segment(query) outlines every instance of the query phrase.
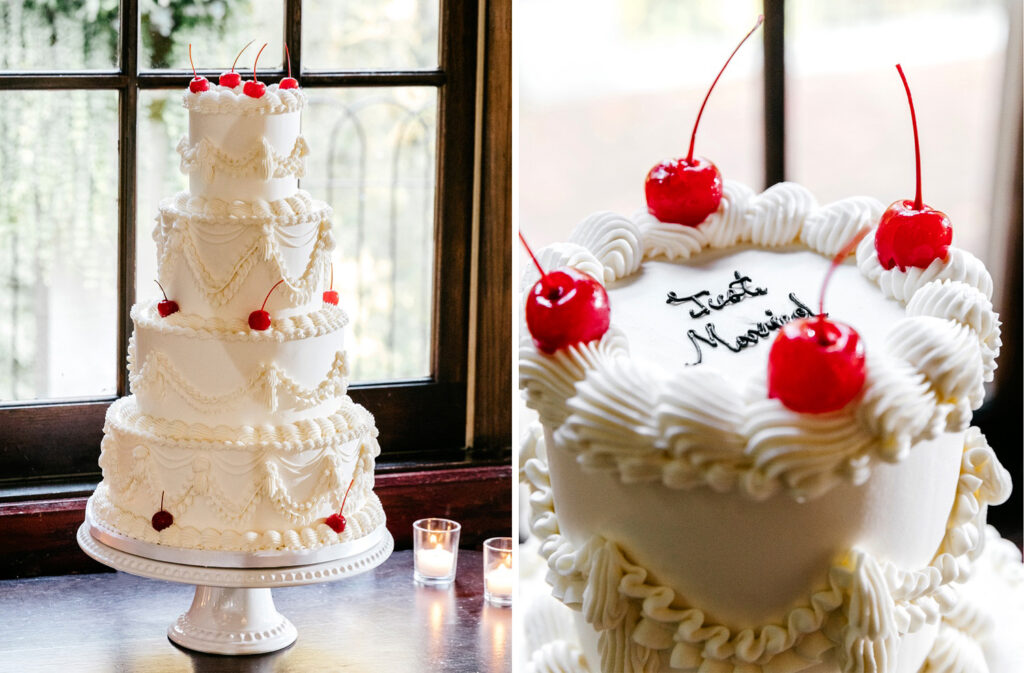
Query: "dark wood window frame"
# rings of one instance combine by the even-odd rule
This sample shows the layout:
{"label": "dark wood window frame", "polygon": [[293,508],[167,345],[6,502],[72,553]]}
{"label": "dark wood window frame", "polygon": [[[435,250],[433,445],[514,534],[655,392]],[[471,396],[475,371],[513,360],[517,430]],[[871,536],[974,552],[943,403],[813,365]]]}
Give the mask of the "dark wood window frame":
{"label": "dark wood window frame", "polygon": [[[430,86],[438,90],[438,106],[431,376],[427,379],[352,386],[351,397],[375,413],[383,451],[378,463],[378,486],[394,531],[423,513],[460,515],[469,533],[467,543],[490,534],[508,534],[511,520],[511,224],[511,7],[508,0],[474,1],[440,0],[439,61],[435,70],[302,71],[302,0],[285,0],[284,38],[290,49],[292,66],[304,88]],[[86,567],[73,544],[73,528],[99,475],[97,462],[104,415],[113,398],[14,404],[0,407],[0,535],[5,536],[5,553],[0,553],[0,577],[66,571]],[[117,396],[128,394],[126,356],[132,325],[128,312],[135,300],[136,174],[136,123],[139,89],[176,89],[191,77],[190,71],[140,71],[138,65],[138,0],[120,0],[119,69],[115,71],[0,73],[0,89],[68,90],[93,89],[117,90],[119,103],[118,268]],[[433,503],[433,508],[415,512],[398,502]],[[285,76],[285,71],[265,71],[268,81]],[[417,483],[432,501],[413,496]],[[34,558],[30,552],[53,548],[51,553]],[[48,544],[47,538],[61,535],[62,541]],[[29,551],[28,562],[15,558]]]}

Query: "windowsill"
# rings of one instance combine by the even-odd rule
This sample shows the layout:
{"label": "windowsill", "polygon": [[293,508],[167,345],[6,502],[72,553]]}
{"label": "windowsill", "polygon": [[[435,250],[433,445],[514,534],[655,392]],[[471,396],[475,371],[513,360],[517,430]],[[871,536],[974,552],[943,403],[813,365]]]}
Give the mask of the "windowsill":
{"label": "windowsill", "polygon": [[384,564],[366,573],[339,581],[273,590],[276,608],[298,628],[299,638],[293,646],[275,653],[232,658],[181,650],[166,639],[166,628],[189,607],[194,590],[188,585],[145,579],[119,572],[0,582],[0,612],[8,616],[0,657],[11,670],[148,671],[238,670],[291,672],[321,670],[447,671],[456,673],[475,671],[511,671],[511,610],[490,606],[483,600],[482,553],[464,548],[459,555],[456,583],[447,591],[418,586],[412,582],[412,551],[397,551]]}

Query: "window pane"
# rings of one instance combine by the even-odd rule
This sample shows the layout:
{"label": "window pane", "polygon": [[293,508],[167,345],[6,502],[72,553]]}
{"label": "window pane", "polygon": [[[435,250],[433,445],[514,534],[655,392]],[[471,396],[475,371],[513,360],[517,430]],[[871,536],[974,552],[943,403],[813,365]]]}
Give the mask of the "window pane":
{"label": "window pane", "polygon": [[430,340],[433,286],[433,255],[437,96],[432,86],[364,89],[307,89],[310,104],[304,115],[303,132],[310,145],[309,165],[300,185],[315,198],[325,200],[334,208],[334,284],[351,319],[346,346],[352,356],[353,382],[424,377],[430,374]]}
{"label": "window pane", "polygon": [[[353,383],[425,377],[430,374],[430,335],[433,282],[433,258],[436,116],[437,100],[435,88],[404,87],[364,89],[305,89],[309,103],[303,115],[303,133],[310,147],[306,175],[299,185],[316,199],[327,201],[334,208],[334,285],[351,320],[346,337]],[[156,298],[156,252],[151,235],[159,201],[187,187],[187,179],[178,172],[179,157],[174,148],[187,127],[187,114],[180,104],[180,92],[142,91],[140,97],[138,260],[138,298]]]}
{"label": "window pane", "polygon": [[887,204],[898,199],[913,198],[915,189],[914,143],[907,99],[895,64],[901,62],[913,93],[920,135],[924,201],[949,215],[954,229],[954,243],[986,258],[991,205],[991,178],[994,165],[1008,26],[1005,3],[998,0],[973,1],[959,0],[929,5],[884,2],[823,3],[795,0],[787,4],[787,114],[788,172],[792,178],[807,185],[824,202],[856,194],[872,195]]}
{"label": "window pane", "polygon": [[44,92],[8,91],[0,94],[0,182],[5,190],[0,202],[0,335],[0,402],[113,395],[116,383],[117,281],[117,197],[118,175],[117,136],[117,92],[104,91]]}
{"label": "window pane", "polygon": [[284,62],[283,30],[284,0],[220,0],[197,3],[193,0],[141,0],[139,37],[141,45],[139,64],[141,69],[162,68],[189,69],[188,46],[191,42],[196,67],[200,69],[228,69],[243,46],[252,39],[256,40],[238,60],[240,70],[251,72],[253,60],[264,42],[269,43],[259,60],[259,68],[280,68]]}
{"label": "window pane", "polygon": [[117,0],[54,2],[39,0],[5,0],[0,9],[0,71],[113,69],[117,67],[118,57],[117,45],[119,4]]}
{"label": "window pane", "polygon": [[[596,210],[613,210],[629,216],[644,205],[643,187],[646,174],[659,160],[686,155],[693,123],[706,91],[730,52],[751,27],[759,9],[753,2],[748,11],[740,11],[732,4],[616,0],[588,4],[582,12],[579,3],[553,3],[542,0],[524,0],[517,5],[516,29],[520,43],[531,47],[519,50],[519,137],[520,223],[534,248],[567,238],[574,224]],[[713,160],[726,179],[739,180],[758,190],[763,187],[762,37],[759,31],[742,47],[719,82],[706,107],[696,141],[696,154]],[[572,39],[565,39],[567,25],[573,25]]]}
{"label": "window pane", "polygon": [[304,0],[303,5],[303,60],[305,69],[336,70],[369,69],[412,69],[435,68],[438,63],[438,0],[355,0],[344,2],[333,0]]}

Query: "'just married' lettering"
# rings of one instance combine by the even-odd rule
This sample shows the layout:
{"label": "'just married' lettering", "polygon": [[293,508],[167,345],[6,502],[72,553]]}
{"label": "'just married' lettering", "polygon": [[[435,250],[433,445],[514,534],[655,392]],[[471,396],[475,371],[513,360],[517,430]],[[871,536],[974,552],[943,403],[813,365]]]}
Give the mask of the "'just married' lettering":
{"label": "'just married' lettering", "polygon": [[687,367],[700,364],[703,356],[702,345],[712,348],[716,348],[721,345],[735,354],[764,340],[787,323],[799,319],[812,317],[816,314],[796,297],[795,293],[791,292],[788,296],[794,307],[792,311],[778,315],[769,310],[764,311],[767,320],[758,322],[741,334],[730,338],[725,338],[718,333],[716,325],[711,321],[705,325],[705,334],[701,334],[692,328],[687,331],[687,335],[695,350],[696,361],[687,363]]}
{"label": "'just married' lettering", "polygon": [[704,290],[688,296],[679,296],[673,291],[668,291],[666,303],[676,305],[692,302],[697,308],[691,308],[689,313],[692,318],[699,318],[710,314],[712,310],[719,311],[730,305],[738,303],[747,298],[759,296],[767,294],[767,289],[762,287],[750,287],[751,279],[745,275],[741,275],[739,271],[734,271],[734,280],[730,282],[725,293],[712,298],[709,290]]}

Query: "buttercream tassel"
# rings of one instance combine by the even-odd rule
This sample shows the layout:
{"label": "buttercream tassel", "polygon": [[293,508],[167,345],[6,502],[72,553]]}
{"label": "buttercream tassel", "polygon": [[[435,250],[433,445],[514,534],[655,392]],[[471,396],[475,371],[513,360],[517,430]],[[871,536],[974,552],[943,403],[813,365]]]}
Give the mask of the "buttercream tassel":
{"label": "buttercream tassel", "polygon": [[272,225],[268,224],[263,227],[260,238],[259,245],[259,254],[264,261],[270,261],[274,259],[276,255],[275,233]]}
{"label": "buttercream tassel", "polygon": [[265,371],[263,378],[263,387],[264,403],[271,412],[275,412],[278,410],[279,400],[278,391],[281,384],[277,369],[273,366]]}
{"label": "buttercream tassel", "polygon": [[274,176],[275,166],[274,149],[265,137],[261,139],[261,143],[257,158],[259,169],[259,177],[264,180],[269,180]]}
{"label": "buttercream tassel", "polygon": [[847,624],[843,631],[838,656],[843,673],[890,673],[896,670],[899,643],[895,617],[895,603],[880,567],[873,557],[861,551],[855,551],[856,556],[847,611]]}

